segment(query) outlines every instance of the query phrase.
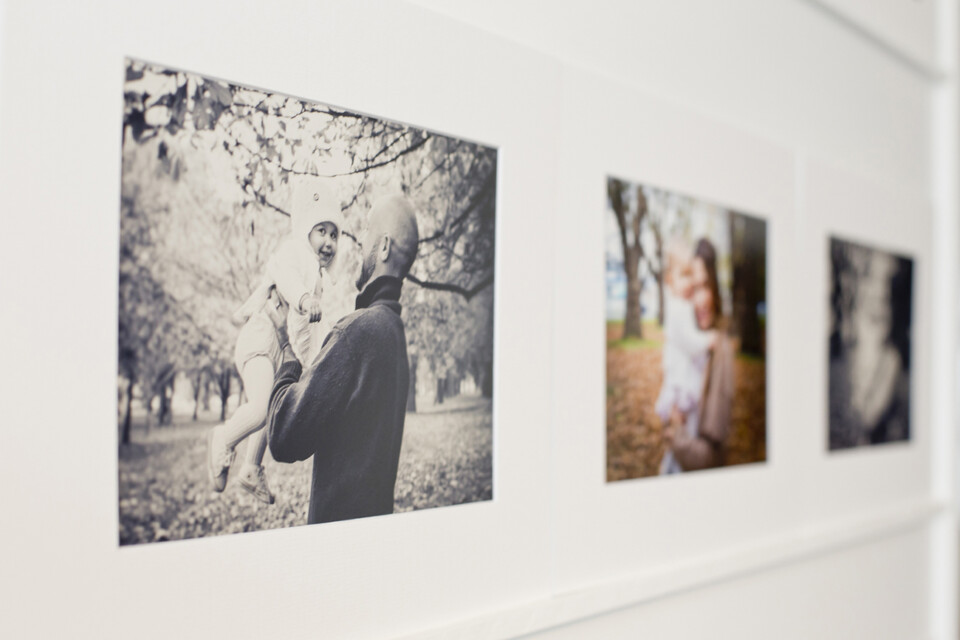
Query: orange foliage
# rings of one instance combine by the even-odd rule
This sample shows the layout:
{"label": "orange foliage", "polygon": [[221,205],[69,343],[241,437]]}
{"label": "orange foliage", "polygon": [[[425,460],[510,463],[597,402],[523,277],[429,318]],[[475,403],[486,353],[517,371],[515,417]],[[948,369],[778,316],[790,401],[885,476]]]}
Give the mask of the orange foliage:
{"label": "orange foliage", "polygon": [[[660,419],[653,409],[662,383],[662,349],[657,343],[629,348],[612,345],[607,350],[607,480],[612,481],[657,475],[665,450]],[[765,361],[737,357],[735,365],[736,386],[730,433],[726,443],[724,465],[731,465],[762,461],[766,459],[766,434]],[[644,338],[654,343],[663,340],[659,327],[646,325],[644,329]],[[607,341],[614,341],[620,338],[621,327],[608,327]]]}

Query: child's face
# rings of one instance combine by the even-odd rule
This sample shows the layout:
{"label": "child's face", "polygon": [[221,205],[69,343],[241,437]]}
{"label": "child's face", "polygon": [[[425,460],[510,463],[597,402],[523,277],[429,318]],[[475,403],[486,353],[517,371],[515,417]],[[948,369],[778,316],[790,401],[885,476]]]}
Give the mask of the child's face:
{"label": "child's face", "polygon": [[308,240],[311,246],[319,258],[320,266],[328,266],[335,256],[337,251],[339,234],[335,225],[329,222],[321,222],[314,226],[308,235]]}
{"label": "child's face", "polygon": [[692,296],[693,288],[692,272],[690,261],[683,256],[678,254],[674,254],[670,258],[668,265],[669,284],[674,294],[681,298],[688,299]]}
{"label": "child's face", "polygon": [[688,300],[692,298],[694,286],[692,274],[692,270],[689,264],[676,271],[674,278],[674,284],[677,295]]}

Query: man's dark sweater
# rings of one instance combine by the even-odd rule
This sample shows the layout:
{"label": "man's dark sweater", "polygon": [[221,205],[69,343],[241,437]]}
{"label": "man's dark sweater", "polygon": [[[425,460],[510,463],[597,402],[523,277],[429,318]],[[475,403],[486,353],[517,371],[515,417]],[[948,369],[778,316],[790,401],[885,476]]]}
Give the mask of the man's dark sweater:
{"label": "man's dark sweater", "polygon": [[405,332],[400,316],[401,280],[385,275],[368,284],[357,300],[357,309],[335,325],[313,363],[301,374],[301,364],[293,359],[284,361],[277,373],[269,409],[269,445],[273,457],[279,462],[293,462],[314,456],[312,485],[308,523],[317,523],[392,513],[396,478],[403,430],[409,379]]}

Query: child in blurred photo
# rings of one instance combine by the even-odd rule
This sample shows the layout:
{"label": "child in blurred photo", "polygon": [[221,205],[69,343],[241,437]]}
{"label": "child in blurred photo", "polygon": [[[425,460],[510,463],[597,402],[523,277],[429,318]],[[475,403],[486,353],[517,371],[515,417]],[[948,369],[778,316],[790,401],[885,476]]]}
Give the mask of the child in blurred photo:
{"label": "child in blurred photo", "polygon": [[[716,330],[703,331],[698,328],[691,298],[693,293],[692,266],[692,251],[688,244],[679,238],[674,238],[668,245],[666,252],[664,306],[663,382],[655,407],[665,429],[671,428],[671,416],[676,412],[681,415],[689,436],[696,437],[696,421],[687,419],[688,415],[698,409],[710,350],[716,339]],[[669,449],[663,457],[660,474],[679,473],[682,469]]]}
{"label": "child in blurred photo", "polygon": [[275,327],[267,314],[265,304],[287,311],[287,331],[291,348],[305,367],[319,351],[323,337],[314,329],[323,317],[321,298],[325,280],[332,280],[330,272],[334,265],[343,224],[339,203],[322,178],[305,180],[295,191],[291,211],[291,233],[267,262],[264,280],[234,315],[234,323],[244,323],[236,342],[234,358],[248,400],[226,422],[211,429],[208,435],[208,471],[216,492],[224,491],[237,444],[250,435],[245,458],[239,474],[239,485],[263,502],[273,503],[274,497],[266,483],[262,462],[266,448],[264,425],[275,374],[280,362],[283,345],[279,344]]}

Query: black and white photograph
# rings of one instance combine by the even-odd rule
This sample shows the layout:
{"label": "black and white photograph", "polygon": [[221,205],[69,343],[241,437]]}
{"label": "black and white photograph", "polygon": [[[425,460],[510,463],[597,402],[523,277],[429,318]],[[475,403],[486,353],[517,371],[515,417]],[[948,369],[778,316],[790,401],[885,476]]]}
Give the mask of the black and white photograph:
{"label": "black and white photograph", "polygon": [[911,433],[911,394],[910,389],[913,262],[910,258],[832,236],[830,245],[829,421],[829,449],[836,450],[909,440]]}
{"label": "black and white photograph", "polygon": [[166,541],[328,522],[491,500],[493,494],[494,288],[498,151],[493,147],[338,107],[131,59],[125,69],[119,252],[117,408],[119,545]]}

